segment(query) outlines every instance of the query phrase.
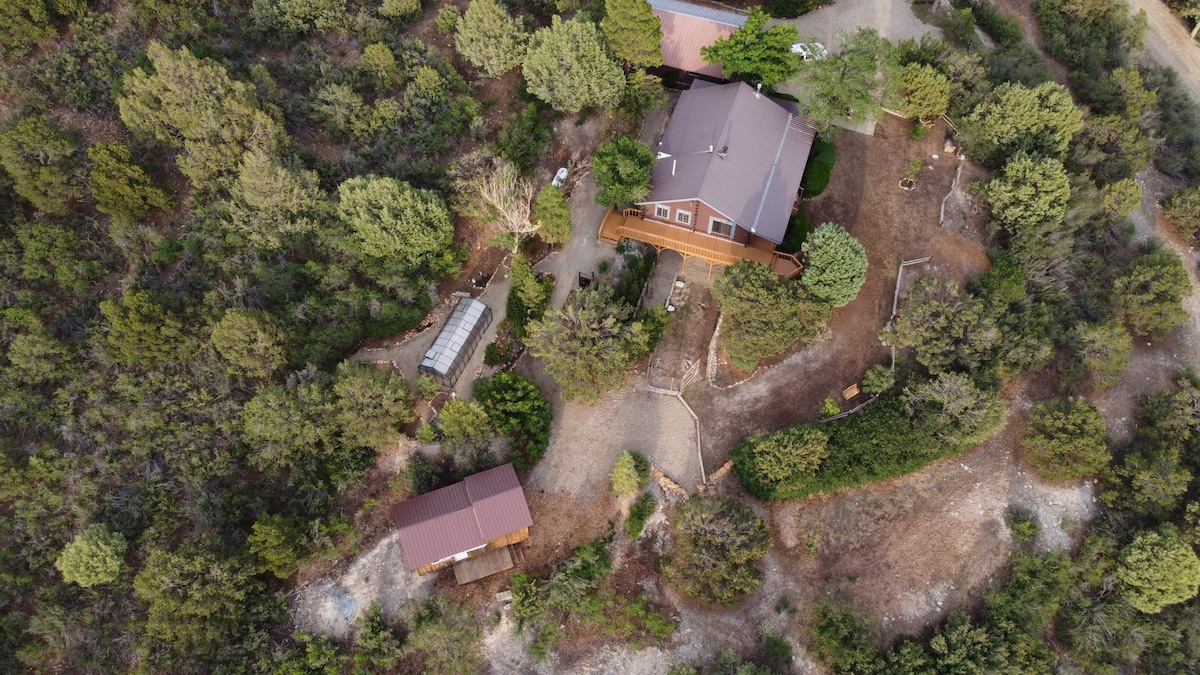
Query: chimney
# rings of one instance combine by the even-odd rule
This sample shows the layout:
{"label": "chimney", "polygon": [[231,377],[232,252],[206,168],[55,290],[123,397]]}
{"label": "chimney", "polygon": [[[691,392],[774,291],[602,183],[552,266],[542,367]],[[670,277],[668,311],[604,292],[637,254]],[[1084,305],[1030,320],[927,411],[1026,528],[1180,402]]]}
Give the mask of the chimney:
{"label": "chimney", "polygon": [[762,83],[761,82],[757,84],[756,89],[756,100],[760,98],[760,95],[762,87]]}
{"label": "chimney", "polygon": [[722,159],[726,157],[727,155],[728,150],[728,146],[723,146],[719,153],[718,152],[718,157],[722,158]]}

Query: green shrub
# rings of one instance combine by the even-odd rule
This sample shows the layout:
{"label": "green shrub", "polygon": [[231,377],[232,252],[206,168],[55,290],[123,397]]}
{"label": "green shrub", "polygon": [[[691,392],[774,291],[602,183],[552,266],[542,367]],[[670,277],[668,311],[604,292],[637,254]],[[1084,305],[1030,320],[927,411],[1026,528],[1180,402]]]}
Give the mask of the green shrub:
{"label": "green shrub", "polygon": [[895,383],[894,375],[888,367],[878,363],[867,370],[862,379],[861,388],[864,393],[871,395],[880,394],[887,391],[893,387]]}
{"label": "green shrub", "polygon": [[528,378],[512,372],[501,372],[490,378],[480,380],[475,384],[474,395],[483,406],[494,429],[508,440],[510,458],[516,468],[524,470],[532,468],[543,456],[549,444],[552,415],[551,407],[536,384]]}
{"label": "green shrub", "polygon": [[828,445],[829,436],[817,426],[806,425],[788,428],[768,435],[751,436],[741,442],[731,453],[735,471],[748,492],[759,498],[768,499],[782,493],[787,494],[796,483],[816,474],[822,462],[829,454]]}
{"label": "green shrub", "polygon": [[506,349],[501,345],[496,342],[492,342],[487,345],[485,349],[483,364],[490,367],[497,366],[507,362],[509,356]]}
{"label": "green shrub", "polygon": [[518,113],[512,115],[507,118],[497,138],[496,151],[497,155],[509,161],[523,173],[527,175],[531,173],[537,160],[549,149],[553,132],[549,124],[544,121],[537,105],[530,103]]}
{"label": "green shrub", "polygon": [[807,198],[818,196],[827,188],[836,158],[836,148],[831,142],[818,138],[813,144],[801,183],[802,194]]}
{"label": "green shrub", "polygon": [[1056,400],[1036,406],[1028,428],[1020,440],[1026,458],[1042,478],[1052,481],[1076,481],[1095,475],[1108,466],[1112,456],[1107,446],[1106,427],[1099,410],[1086,401],[1081,399],[1073,401]]}
{"label": "green shrub", "polygon": [[898,396],[884,395],[856,414],[825,423],[819,422],[792,428],[814,427],[829,435],[827,456],[813,475],[798,475],[786,489],[777,488],[771,496],[776,499],[796,499],[911,473],[942,457],[961,451],[963,446],[947,446],[937,441],[930,429],[918,424],[907,414]]}
{"label": "green shrub", "polygon": [[757,563],[766,555],[770,541],[768,525],[748,506],[729,498],[693,495],[681,506],[673,524],[674,544],[663,565],[663,576],[671,584],[687,594],[707,602],[730,606],[737,604],[760,587],[763,579]]}
{"label": "green shrub", "polygon": [[64,548],[55,561],[55,567],[62,573],[64,581],[77,584],[85,588],[111,582],[117,579],[124,564],[124,557],[127,547],[127,543],[122,533],[110,531],[104,524],[94,524],[81,532]]}
{"label": "green shrub", "polygon": [[[436,488],[439,482],[439,471],[438,466],[422,455],[416,453],[408,462],[406,468],[406,476],[409,489],[416,494],[423,494]],[[433,428],[425,424],[422,428],[428,427]]]}
{"label": "green shrub", "polygon": [[440,392],[441,386],[437,380],[431,375],[424,373],[419,375],[416,384],[419,397],[428,401],[436,397]]}
{"label": "green shrub", "polygon": [[814,228],[811,218],[804,211],[799,211],[790,218],[784,241],[777,248],[780,252],[798,254]]}
{"label": "green shrub", "polygon": [[850,609],[832,605],[822,601],[816,608],[816,622],[813,629],[813,654],[834,672],[841,673],[873,672],[873,665],[876,659],[876,653],[872,640],[869,623],[859,617]]}
{"label": "green shrub", "polygon": [[625,450],[617,459],[610,477],[613,492],[619,496],[631,496],[644,488],[649,482],[651,473],[649,461],[641,454]]}
{"label": "green shrub", "polygon": [[448,4],[439,11],[436,20],[436,26],[440,33],[447,34],[453,32],[462,14],[460,9],[454,5]]}
{"label": "green shrub", "polygon": [[999,47],[1024,41],[1024,33],[1019,23],[1009,18],[990,0],[965,0],[956,4],[960,6],[967,5],[971,7],[973,16],[977,25],[995,41]]}
{"label": "green shrub", "polygon": [[645,493],[638,498],[631,507],[625,525],[626,535],[631,539],[636,539],[642,531],[647,520],[656,511],[658,504],[657,500],[651,493]]}
{"label": "green shrub", "polygon": [[1017,541],[1023,543],[1030,543],[1038,536],[1040,529],[1040,522],[1035,514],[1027,508],[1014,506],[1007,509],[1005,520],[1012,533],[1013,538]]}
{"label": "green shrub", "polygon": [[657,262],[659,256],[652,249],[641,255],[630,253],[624,255],[626,268],[621,274],[615,286],[617,297],[630,306],[636,307],[640,301],[643,292]]}

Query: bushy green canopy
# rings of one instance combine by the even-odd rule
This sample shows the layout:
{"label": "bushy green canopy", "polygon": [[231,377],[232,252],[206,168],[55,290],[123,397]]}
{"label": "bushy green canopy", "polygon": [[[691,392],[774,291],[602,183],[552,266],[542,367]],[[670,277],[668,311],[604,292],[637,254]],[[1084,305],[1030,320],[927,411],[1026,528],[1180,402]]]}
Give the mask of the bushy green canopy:
{"label": "bushy green canopy", "polygon": [[795,479],[814,475],[829,452],[827,445],[830,436],[819,429],[811,426],[796,426],[767,435],[753,435],[743,440],[731,454],[739,479],[751,494],[759,498],[768,499],[774,497],[779,489],[786,490]]}
{"label": "bushy green canopy", "polygon": [[214,325],[211,337],[214,347],[228,361],[231,371],[253,377],[266,377],[285,363],[284,334],[274,317],[263,311],[240,308],[232,308],[227,310],[221,320]]}
{"label": "bushy green canopy", "polygon": [[527,343],[531,354],[544,360],[545,370],[558,384],[564,401],[579,398],[587,402],[593,402],[606,392],[621,386],[633,361],[648,352],[648,337],[641,323],[633,320],[633,308],[616,299],[613,287],[607,284],[593,284],[572,294],[561,309],[548,311],[542,319],[529,324]]}
{"label": "bushy green canopy", "polygon": [[707,63],[721,66],[726,77],[772,86],[786,81],[798,71],[800,60],[791,50],[791,45],[799,39],[794,25],[786,23],[766,28],[770,18],[760,7],[753,7],[743,25],[726,38],[720,38],[712,45],[701,48],[701,53]]}
{"label": "bushy green canopy", "polygon": [[391,178],[369,175],[352,178],[340,184],[337,213],[353,232],[352,246],[378,268],[380,282],[395,287],[401,287],[439,272],[448,264],[454,231],[451,215],[441,196],[433,191],[414,188],[406,182]]}
{"label": "bushy green canopy", "polygon": [[111,582],[117,579],[123,566],[127,543],[123,535],[118,532],[112,532],[104,524],[94,524],[81,532],[64,548],[55,561],[55,566],[62,574],[65,581],[87,587]]}
{"label": "bushy green canopy", "polygon": [[180,171],[199,189],[211,189],[210,181],[228,176],[237,170],[246,151],[256,149],[274,153],[287,133],[268,108],[260,103],[252,85],[231,79],[225,68],[214,61],[196,57],[186,46],[174,51],[158,41],[150,41],[146,53],[154,69],[150,72],[136,67],[123,79],[123,95],[118,102],[121,119],[135,136],[181,150],[177,158]]}
{"label": "bushy green canopy", "polygon": [[1095,475],[1108,466],[1112,456],[1107,446],[1106,425],[1098,409],[1086,401],[1080,399],[1073,401],[1056,400],[1036,407],[1027,429],[1021,440],[1026,459],[1044,479],[1055,481],[1076,481]]}
{"label": "bushy green canopy", "polygon": [[651,172],[655,162],[654,154],[646,144],[635,138],[621,135],[597,149],[592,161],[592,168],[598,188],[596,199],[597,203],[608,206],[641,202],[649,197]]}
{"label": "bushy green canopy", "polygon": [[811,297],[800,283],[775,274],[770,268],[759,263],[742,260],[729,267],[713,283],[713,294],[723,315],[720,344],[741,366],[753,368],[756,361],[782,353],[798,340],[810,340],[817,336],[829,320],[831,309],[829,305]]}
{"label": "bushy green canopy", "polygon": [[80,195],[80,186],[74,178],[74,156],[77,149],[75,141],[44,116],[25,117],[13,127],[0,135],[0,164],[12,179],[13,189],[39,210],[54,215],[66,215],[70,210],[70,201]]}
{"label": "bushy green canopy", "polygon": [[1143,336],[1164,337],[1169,331],[1187,320],[1187,314],[1182,305],[1182,298],[1192,295],[1192,287],[1181,257],[1172,250],[1161,248],[1137,257],[1125,267],[1115,284],[1119,310],[1122,317],[1132,333]]}
{"label": "bushy green canopy", "polygon": [[573,113],[588,107],[614,108],[620,101],[626,87],[626,78],[621,67],[609,52],[602,36],[595,25],[579,17],[565,22],[558,16],[554,16],[550,26],[538,30],[530,38],[523,68],[529,91],[559,111]]}
{"label": "bushy green canopy", "polygon": [[99,143],[89,148],[87,154],[92,166],[88,177],[91,193],[96,202],[97,210],[115,217],[134,221],[141,220],[153,209],[168,211],[172,206],[172,201],[164,191],[154,186],[144,169],[134,162],[132,152],[128,146],[118,143]]}
{"label": "bushy green canopy", "polygon": [[841,226],[833,223],[825,223],[814,230],[801,247],[805,255],[804,268],[800,281],[813,296],[835,308],[844,306],[855,298],[866,279],[868,263],[865,247]]}
{"label": "bushy green canopy", "polygon": [[490,78],[499,77],[519,65],[525,56],[529,35],[522,21],[512,16],[506,8],[495,0],[472,0],[463,15],[458,19],[454,45],[460,55]]}
{"label": "bushy green canopy", "polygon": [[807,107],[806,114],[823,131],[827,130],[834,120],[845,120],[854,124],[875,119],[880,114],[882,102],[889,98],[896,85],[896,59],[894,46],[873,28],[861,28],[851,33],[839,32],[840,50],[824,58],[801,62],[796,81],[806,94],[802,97]]}
{"label": "bushy green canopy", "polygon": [[992,167],[997,167],[1013,154],[1020,150],[1049,157],[1061,158],[1066,154],[1070,141],[1083,127],[1082,113],[1075,106],[1070,93],[1065,87],[1054,82],[1046,82],[1033,88],[1014,83],[1005,83],[996,88],[988,100],[976,107],[974,111],[963,120],[962,131],[967,141],[967,152],[975,160]]}
{"label": "bushy green canopy", "polygon": [[605,0],[604,4],[605,10],[601,28],[614,55],[625,63],[641,67],[654,67],[663,65],[661,20],[654,12],[647,0]]}
{"label": "bushy green canopy", "polygon": [[751,508],[735,500],[721,497],[693,495],[681,506],[673,526],[676,543],[663,566],[663,575],[667,581],[689,595],[708,602],[729,606],[736,605],[762,585],[762,575],[757,562],[766,555],[770,542],[769,527]]}
{"label": "bushy green canopy", "polygon": [[1189,544],[1179,538],[1177,532],[1168,525],[1157,531],[1145,531],[1137,535],[1132,542],[1120,551],[1120,562],[1117,573],[1125,599],[1137,610],[1150,614],[1157,614],[1170,605],[1184,602],[1196,596],[1200,581],[1200,560]]}

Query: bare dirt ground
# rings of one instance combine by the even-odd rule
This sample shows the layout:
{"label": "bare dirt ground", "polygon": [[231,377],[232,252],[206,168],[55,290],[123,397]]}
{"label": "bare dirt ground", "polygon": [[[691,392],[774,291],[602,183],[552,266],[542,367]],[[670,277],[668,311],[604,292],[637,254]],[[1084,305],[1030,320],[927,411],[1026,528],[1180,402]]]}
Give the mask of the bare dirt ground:
{"label": "bare dirt ground", "polygon": [[[1031,404],[1018,387],[1011,401],[1009,422],[1001,434],[982,446],[905,477],[827,497],[771,505],[773,539],[786,562],[781,573],[789,578],[789,587],[803,593],[803,606],[827,596],[850,604],[875,620],[885,642],[901,635],[916,635],[951,612],[972,606],[997,580],[995,575],[1007,562],[1015,546],[1004,520],[1008,507],[1021,505],[1037,514],[1042,527],[1039,550],[1069,546],[1078,525],[1091,519],[1096,507],[1090,486],[1054,486],[1043,483],[1019,463],[1015,450]],[[815,564],[806,559],[815,548]]]}
{"label": "bare dirt ground", "polygon": [[[729,390],[696,386],[685,395],[702,420],[706,466],[720,466],[730,448],[745,434],[758,430],[768,431],[817,418],[822,401],[828,396],[838,397],[845,386],[856,383],[869,366],[886,361],[890,353],[876,337],[891,316],[897,269],[902,260],[931,256],[930,264],[906,269],[905,278],[928,274],[963,282],[989,268],[978,222],[952,219],[939,228],[939,205],[950,189],[958,164],[954,154],[944,152],[943,146],[948,130],[940,123],[918,140],[910,139],[908,121],[885,115],[871,137],[845,131],[836,138],[837,159],[827,191],[803,205],[815,224],[834,222],[842,225],[866,247],[869,261],[868,278],[857,299],[833,313],[830,340],[796,347],[749,381]],[[924,162],[914,190],[904,191],[897,185],[915,158]]]}
{"label": "bare dirt ground", "polygon": [[552,402],[554,414],[551,442],[545,457],[531,472],[527,484],[528,488],[569,495],[578,500],[588,500],[592,495],[608,490],[608,475],[618,455],[625,450],[639,452],[679,484],[689,486],[701,483],[694,422],[682,404],[673,397],[643,390],[644,373],[634,373],[630,387],[604,395],[594,406],[578,402],[564,403],[551,379],[543,373],[539,362],[523,358],[517,369],[534,379]]}
{"label": "bare dirt ground", "polygon": [[[673,274],[669,268],[660,275],[661,261],[652,282],[659,278],[667,288],[673,310],[670,324],[651,360],[649,381],[651,385],[666,389],[678,390],[687,371],[696,364],[702,364],[706,357],[709,338],[715,327],[717,312],[710,290],[711,284],[707,277],[707,264],[694,257]],[[668,258],[678,261],[680,256],[673,252],[664,252]],[[697,381],[706,378],[701,365]],[[675,286],[676,278],[682,286]]]}

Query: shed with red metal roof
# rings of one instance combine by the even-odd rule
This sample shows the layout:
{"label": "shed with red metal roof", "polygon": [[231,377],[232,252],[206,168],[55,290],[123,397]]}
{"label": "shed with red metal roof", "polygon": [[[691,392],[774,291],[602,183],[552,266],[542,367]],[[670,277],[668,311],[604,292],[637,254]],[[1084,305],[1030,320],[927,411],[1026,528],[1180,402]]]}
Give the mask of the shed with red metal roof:
{"label": "shed with red metal roof", "polygon": [[[471,559],[489,555],[495,560],[507,560],[507,566],[488,572],[493,573],[512,566],[507,550],[509,545],[527,541],[532,520],[524,494],[511,463],[466,477],[463,481],[401,502],[393,508],[393,518],[396,523],[405,561],[409,568],[423,575]],[[494,555],[502,549],[504,555]]]}

